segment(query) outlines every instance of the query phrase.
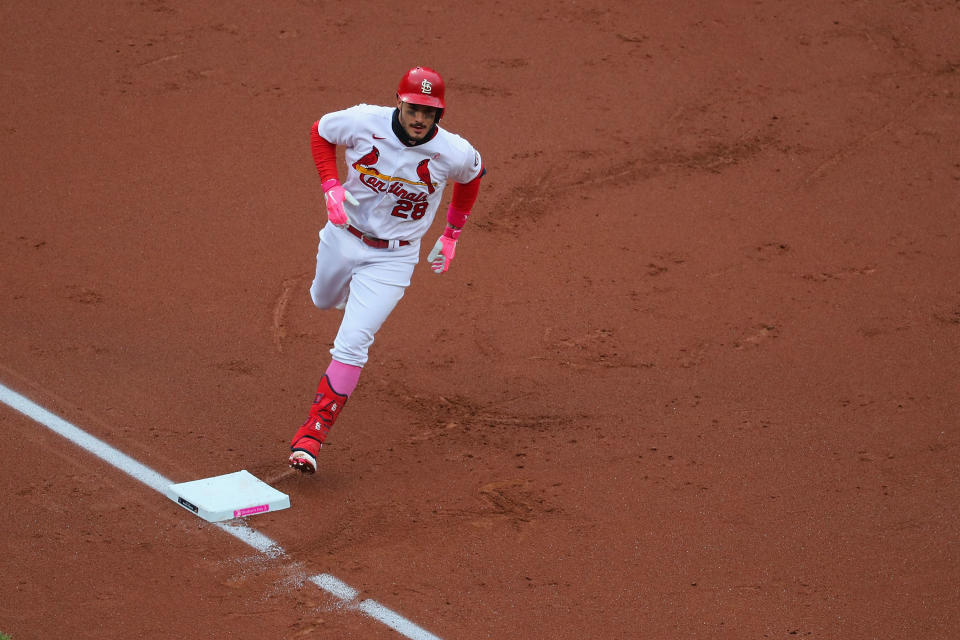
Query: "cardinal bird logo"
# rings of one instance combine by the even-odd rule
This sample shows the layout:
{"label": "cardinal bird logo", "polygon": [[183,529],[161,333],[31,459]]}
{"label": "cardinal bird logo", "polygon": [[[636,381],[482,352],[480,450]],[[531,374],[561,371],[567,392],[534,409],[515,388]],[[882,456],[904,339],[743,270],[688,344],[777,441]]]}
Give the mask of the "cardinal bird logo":
{"label": "cardinal bird logo", "polygon": [[428,189],[428,193],[434,193],[435,189],[431,179],[428,163],[429,163],[429,159],[423,159],[418,165],[416,169],[417,176],[425,183]]}
{"label": "cardinal bird logo", "polygon": [[375,164],[379,159],[380,152],[376,146],[373,146],[370,152],[361,157],[354,165],[354,167],[360,166],[369,167]]}

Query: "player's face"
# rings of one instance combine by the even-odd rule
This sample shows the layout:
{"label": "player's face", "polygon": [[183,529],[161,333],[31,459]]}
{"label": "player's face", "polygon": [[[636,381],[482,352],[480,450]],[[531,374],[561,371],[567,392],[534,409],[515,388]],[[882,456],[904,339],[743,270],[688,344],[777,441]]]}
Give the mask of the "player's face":
{"label": "player's face", "polygon": [[410,104],[402,101],[398,101],[399,115],[399,121],[404,130],[411,139],[418,140],[423,139],[436,121],[437,109],[429,106]]}

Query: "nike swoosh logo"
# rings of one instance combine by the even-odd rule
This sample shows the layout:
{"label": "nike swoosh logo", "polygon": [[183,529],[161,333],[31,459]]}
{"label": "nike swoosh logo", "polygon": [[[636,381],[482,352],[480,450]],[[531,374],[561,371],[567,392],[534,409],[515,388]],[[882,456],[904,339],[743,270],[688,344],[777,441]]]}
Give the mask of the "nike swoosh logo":
{"label": "nike swoosh logo", "polygon": [[385,139],[385,137],[378,136],[374,134],[372,136],[374,139],[381,140]]}

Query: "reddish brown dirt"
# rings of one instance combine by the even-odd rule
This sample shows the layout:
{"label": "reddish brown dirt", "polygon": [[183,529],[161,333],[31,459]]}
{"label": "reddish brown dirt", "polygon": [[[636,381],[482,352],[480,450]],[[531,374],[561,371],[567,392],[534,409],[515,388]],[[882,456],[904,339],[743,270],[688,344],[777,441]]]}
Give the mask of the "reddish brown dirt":
{"label": "reddish brown dirt", "polygon": [[[5,406],[0,408],[0,494],[3,506],[0,629],[20,640],[35,638],[397,638],[398,634],[335,601],[303,578],[327,571],[443,638],[705,638],[943,639],[960,637],[960,449],[957,363],[960,350],[960,6],[955,2],[610,2],[565,0],[536,6],[490,0],[383,6],[284,0],[265,4],[144,2],[6,3],[0,10],[2,182],[0,244],[0,380],[178,482],[246,468],[291,496],[292,509],[249,519],[288,552],[271,561]],[[447,124],[481,149],[490,170],[451,272],[438,278],[421,265],[412,287],[377,339],[370,363],[311,479],[285,472],[287,440],[304,415],[340,316],[312,309],[306,294],[323,207],[308,145],[309,124],[325,112],[362,102],[387,104],[402,72],[414,63],[434,66],[449,80]]]}

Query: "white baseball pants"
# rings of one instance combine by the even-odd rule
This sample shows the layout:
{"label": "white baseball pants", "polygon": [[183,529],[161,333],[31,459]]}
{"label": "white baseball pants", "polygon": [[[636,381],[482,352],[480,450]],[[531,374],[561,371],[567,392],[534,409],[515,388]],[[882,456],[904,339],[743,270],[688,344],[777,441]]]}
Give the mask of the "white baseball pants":
{"label": "white baseball pants", "polygon": [[315,276],[310,289],[311,298],[315,306],[321,309],[333,308],[347,300],[342,320],[330,354],[341,363],[362,367],[368,361],[368,352],[378,330],[403,296],[419,258],[419,240],[402,247],[378,249],[367,245],[347,230],[328,224],[320,231]]}

